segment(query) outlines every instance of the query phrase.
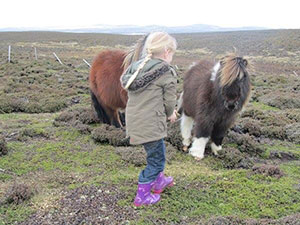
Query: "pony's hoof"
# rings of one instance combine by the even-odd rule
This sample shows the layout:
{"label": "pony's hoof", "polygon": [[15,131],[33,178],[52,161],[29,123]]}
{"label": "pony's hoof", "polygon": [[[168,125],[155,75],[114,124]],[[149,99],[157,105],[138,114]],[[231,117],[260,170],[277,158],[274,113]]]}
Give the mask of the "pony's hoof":
{"label": "pony's hoof", "polygon": [[217,156],[218,156],[218,153],[221,149],[222,151],[222,146],[221,145],[217,146],[213,141],[211,144],[211,148],[214,155]]}
{"label": "pony's hoof", "polygon": [[194,158],[196,161],[200,161],[205,157],[198,157],[194,156]]}
{"label": "pony's hoof", "polygon": [[213,151],[213,154],[216,156],[218,156],[218,151]]}
{"label": "pony's hoof", "polygon": [[190,155],[193,156],[196,161],[199,161],[203,159],[204,157],[204,155],[194,154],[190,152]]}
{"label": "pony's hoof", "polygon": [[182,150],[184,151],[182,152],[187,152],[188,150],[188,146],[183,146]]}

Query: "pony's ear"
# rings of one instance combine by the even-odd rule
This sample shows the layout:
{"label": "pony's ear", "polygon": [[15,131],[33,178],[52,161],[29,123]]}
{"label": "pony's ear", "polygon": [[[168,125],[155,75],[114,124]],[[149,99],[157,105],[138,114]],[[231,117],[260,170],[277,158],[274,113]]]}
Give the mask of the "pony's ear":
{"label": "pony's ear", "polygon": [[243,59],[242,62],[245,67],[247,67],[248,63],[249,62],[245,59]]}

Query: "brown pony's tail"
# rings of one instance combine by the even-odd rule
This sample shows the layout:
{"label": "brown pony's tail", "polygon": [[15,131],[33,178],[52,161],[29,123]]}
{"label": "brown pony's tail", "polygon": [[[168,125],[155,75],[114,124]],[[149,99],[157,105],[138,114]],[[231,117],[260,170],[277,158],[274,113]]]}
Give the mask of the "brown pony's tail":
{"label": "brown pony's tail", "polygon": [[94,93],[90,90],[92,102],[93,102],[93,105],[97,114],[99,120],[103,123],[110,124],[110,120],[108,116],[107,115],[107,114],[102,106],[96,97]]}

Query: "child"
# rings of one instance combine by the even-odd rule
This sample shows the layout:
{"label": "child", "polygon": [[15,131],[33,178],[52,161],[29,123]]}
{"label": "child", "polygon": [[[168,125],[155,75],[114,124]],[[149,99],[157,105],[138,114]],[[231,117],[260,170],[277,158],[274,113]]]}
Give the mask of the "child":
{"label": "child", "polygon": [[[173,177],[165,177],[163,172],[165,167],[165,146],[163,138],[167,137],[167,126],[166,122],[167,118],[173,123],[177,119],[175,110],[176,98],[176,84],[177,82],[176,73],[170,65],[177,47],[176,40],[168,34],[164,32],[154,32],[149,35],[146,41],[145,45],[147,53],[146,57],[130,65],[121,78],[121,82],[123,87],[128,90],[128,100],[126,110],[126,130],[127,134],[130,138],[130,143],[136,145],[143,144],[147,155],[147,165],[145,169],[141,171],[138,181],[138,188],[134,203],[137,206],[154,204],[160,200],[160,194],[165,187],[173,185]],[[151,195],[151,189],[155,193]]]}

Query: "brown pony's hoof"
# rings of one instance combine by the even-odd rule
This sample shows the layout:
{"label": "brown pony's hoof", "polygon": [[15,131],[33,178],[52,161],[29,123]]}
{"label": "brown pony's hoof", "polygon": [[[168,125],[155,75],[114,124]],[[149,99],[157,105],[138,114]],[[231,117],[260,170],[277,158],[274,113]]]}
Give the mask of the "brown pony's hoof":
{"label": "brown pony's hoof", "polygon": [[182,150],[184,151],[182,152],[187,152],[188,150],[188,146],[183,146]]}

